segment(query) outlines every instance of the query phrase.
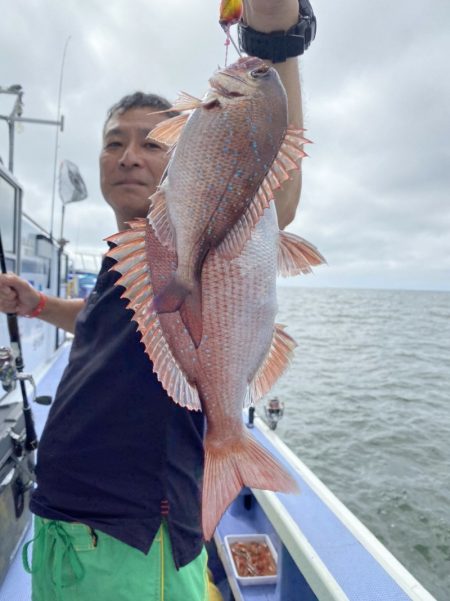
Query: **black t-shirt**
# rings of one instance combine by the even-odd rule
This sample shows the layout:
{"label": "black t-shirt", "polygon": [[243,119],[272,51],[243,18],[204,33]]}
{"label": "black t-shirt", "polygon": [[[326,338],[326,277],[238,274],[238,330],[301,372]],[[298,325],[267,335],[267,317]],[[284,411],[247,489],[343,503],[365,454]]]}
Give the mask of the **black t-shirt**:
{"label": "black t-shirt", "polygon": [[97,282],[77,320],[74,340],[68,364],[58,388],[39,446],[36,472],[38,486],[32,497],[31,511],[45,518],[85,523],[147,553],[163,517],[167,520],[176,566],[183,566],[195,558],[202,548],[200,508],[200,491],[203,472],[203,414],[176,405],[158,381],[131,318],[132,313],[125,309],[127,301],[119,298],[124,289],[113,285],[120,275],[107,271],[114,261],[105,258]]}

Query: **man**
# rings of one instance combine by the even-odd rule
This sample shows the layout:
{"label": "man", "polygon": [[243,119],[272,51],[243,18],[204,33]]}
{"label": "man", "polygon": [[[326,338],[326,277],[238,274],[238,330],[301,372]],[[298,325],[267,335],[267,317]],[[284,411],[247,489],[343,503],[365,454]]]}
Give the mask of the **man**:
{"label": "man", "polygon": [[[36,472],[38,486],[32,497],[31,508],[36,517],[33,551],[33,601],[79,600],[88,601],[147,601],[165,599],[172,601],[198,601],[209,598],[206,570],[206,554],[201,537],[199,495],[203,470],[203,416],[172,403],[152,372],[119,289],[113,285],[119,275],[109,271],[113,260],[105,258],[94,290],[86,301],[45,298],[15,275],[0,276],[0,310],[42,319],[75,334],[69,362],[58,389],[40,444]],[[100,166],[101,188],[106,201],[114,210],[119,230],[125,229],[128,219],[147,216],[150,197],[156,189],[167,162],[166,149],[145,139],[150,129],[170,115],[155,112],[168,107],[162,98],[137,93],[123,99],[110,110],[104,127]],[[261,32],[287,30],[298,21],[298,0],[248,0],[245,4],[245,20],[252,29]],[[289,123],[302,126],[301,101],[297,59],[291,58],[275,65],[289,94]],[[301,181],[298,175],[276,198],[280,227],[287,225],[293,218],[298,203]]]}

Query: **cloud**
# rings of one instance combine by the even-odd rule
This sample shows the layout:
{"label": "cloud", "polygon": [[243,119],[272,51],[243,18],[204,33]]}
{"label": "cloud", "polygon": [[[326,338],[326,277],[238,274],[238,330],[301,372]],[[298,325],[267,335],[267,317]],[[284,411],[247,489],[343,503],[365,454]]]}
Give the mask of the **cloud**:
{"label": "cloud", "polygon": [[[450,15],[450,7],[443,2],[433,2],[429,19],[424,19],[420,3],[409,3],[407,15],[402,5],[393,5],[382,2],[373,14],[368,3],[354,2],[332,6],[321,1],[318,5],[320,43],[303,60],[303,86],[305,91],[305,113],[308,133],[315,143],[310,149],[311,158],[304,165],[304,186],[301,205],[293,227],[318,245],[329,261],[329,268],[321,268],[314,285],[322,285],[450,288],[449,256],[450,252],[449,153],[448,140],[450,117],[450,80],[442,75],[445,71],[444,58],[450,46],[445,25]],[[328,51],[324,61],[325,46]]]}
{"label": "cloud", "polygon": [[[343,4],[314,0],[314,8],[318,18],[318,37],[300,62],[306,128],[315,145],[307,148],[311,158],[304,161],[304,182],[300,209],[290,228],[314,242],[328,259],[329,265],[318,269],[314,278],[294,278],[293,284],[324,286],[391,287],[450,289],[450,237],[449,168],[450,80],[446,74],[450,42],[447,27],[450,20],[450,6],[447,0],[431,0],[424,15],[423,3],[413,0],[407,7],[383,0],[375,6],[368,1],[352,0]],[[89,199],[68,208],[64,236],[70,239],[73,250],[102,248],[101,239],[116,229],[114,220],[101,197],[98,182],[98,158],[101,129],[107,108],[123,95],[137,89],[157,92],[173,99],[180,89],[201,96],[212,72],[224,59],[224,37],[217,23],[218,4],[193,0],[189,3],[173,0],[151,5],[143,0],[102,2],[98,0],[59,3],[43,0],[38,3],[21,0],[4,6],[0,27],[1,87],[16,83],[23,85],[26,117],[56,119],[59,77],[64,46],[69,36],[63,83],[62,110],[65,117],[65,131],[59,135],[58,160],[67,158],[78,164],[89,189]],[[15,174],[25,188],[24,207],[38,221],[49,227],[52,197],[55,127],[27,124],[16,135]],[[0,121],[0,155],[7,159],[6,125]],[[12,98],[0,96],[0,115],[10,111]],[[54,228],[59,234],[60,208],[57,196]]]}

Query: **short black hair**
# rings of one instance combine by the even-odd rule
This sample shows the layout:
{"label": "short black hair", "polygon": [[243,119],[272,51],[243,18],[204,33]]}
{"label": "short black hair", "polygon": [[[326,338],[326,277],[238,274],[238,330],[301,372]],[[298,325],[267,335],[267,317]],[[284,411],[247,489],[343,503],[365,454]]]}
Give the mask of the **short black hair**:
{"label": "short black hair", "polygon": [[[137,91],[132,94],[124,96],[109,109],[106,116],[105,125],[114,114],[117,113],[121,114],[129,110],[137,108],[148,108],[161,111],[168,109],[172,106],[168,100],[162,96],[151,93],[144,93],[140,91]],[[166,114],[168,118],[179,115],[178,111],[168,111]]]}

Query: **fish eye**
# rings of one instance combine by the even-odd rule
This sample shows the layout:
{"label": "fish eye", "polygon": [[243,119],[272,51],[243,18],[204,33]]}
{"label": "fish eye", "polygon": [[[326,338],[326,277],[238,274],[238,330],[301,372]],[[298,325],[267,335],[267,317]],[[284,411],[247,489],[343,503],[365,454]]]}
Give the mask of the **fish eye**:
{"label": "fish eye", "polygon": [[250,74],[252,78],[257,79],[265,76],[268,74],[269,68],[269,67],[265,65],[251,71]]}

